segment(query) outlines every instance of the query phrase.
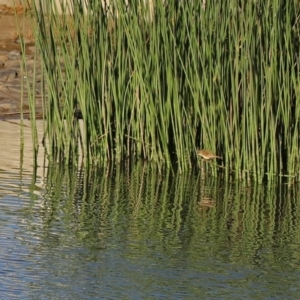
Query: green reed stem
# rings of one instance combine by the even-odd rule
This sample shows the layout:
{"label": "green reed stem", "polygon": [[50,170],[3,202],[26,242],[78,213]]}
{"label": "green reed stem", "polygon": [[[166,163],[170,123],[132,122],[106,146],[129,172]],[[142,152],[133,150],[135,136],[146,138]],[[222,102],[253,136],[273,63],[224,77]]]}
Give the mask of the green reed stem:
{"label": "green reed stem", "polygon": [[[299,146],[299,107],[298,102],[299,88],[297,52],[300,42],[298,25],[300,4],[277,0],[272,2],[258,1],[237,4],[230,0],[203,5],[202,1],[176,2],[166,3],[160,0],[136,3],[128,7],[122,2],[115,1],[106,8],[100,0],[85,5],[85,0],[72,3],[72,14],[68,14],[67,7],[60,16],[54,4],[43,4],[44,15],[35,7],[34,14],[36,21],[37,43],[44,65],[47,94],[45,101],[46,132],[51,151],[68,160],[78,153],[78,140],[82,141],[83,154],[86,162],[120,162],[127,157],[154,161],[161,166],[171,167],[175,161],[178,168],[182,172],[197,164],[195,152],[197,148],[206,148],[223,157],[223,170],[236,178],[253,179],[260,181],[281,174],[299,175],[299,161],[297,153]],[[81,131],[74,113],[80,109],[83,118]],[[214,176],[221,172],[217,166],[209,168]]]}

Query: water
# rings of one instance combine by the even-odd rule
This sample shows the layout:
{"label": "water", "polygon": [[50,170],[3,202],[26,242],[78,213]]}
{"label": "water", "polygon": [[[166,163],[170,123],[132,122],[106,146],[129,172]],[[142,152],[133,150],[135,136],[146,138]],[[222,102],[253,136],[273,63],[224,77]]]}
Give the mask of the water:
{"label": "water", "polygon": [[154,166],[141,164],[111,169],[92,168],[88,170],[68,169],[58,164],[49,165],[44,158],[42,145],[39,150],[38,169],[33,167],[30,127],[25,127],[24,138],[24,151],[20,151],[19,125],[0,121],[0,299],[297,299],[300,292],[299,235],[299,188],[297,183],[290,187],[285,185],[251,186],[236,182],[228,183],[213,180],[207,176],[201,176],[199,172],[178,176],[167,173],[159,175]]}

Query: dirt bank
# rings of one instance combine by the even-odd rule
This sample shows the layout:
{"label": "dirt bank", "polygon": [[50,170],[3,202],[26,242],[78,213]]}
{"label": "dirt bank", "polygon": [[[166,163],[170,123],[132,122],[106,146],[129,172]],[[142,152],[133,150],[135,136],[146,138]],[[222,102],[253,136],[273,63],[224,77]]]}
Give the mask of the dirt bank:
{"label": "dirt bank", "polygon": [[[0,118],[9,117],[19,117],[21,109],[22,107],[25,114],[29,113],[28,95],[26,91],[22,91],[22,81],[26,75],[28,79],[33,69],[34,37],[32,27],[32,22],[29,17],[28,10],[25,6],[20,5],[15,7],[9,7],[5,5],[0,5]],[[21,56],[20,33],[26,44],[26,59],[28,68],[27,72],[21,71],[20,62]],[[37,109],[40,105],[40,98],[37,94]]]}

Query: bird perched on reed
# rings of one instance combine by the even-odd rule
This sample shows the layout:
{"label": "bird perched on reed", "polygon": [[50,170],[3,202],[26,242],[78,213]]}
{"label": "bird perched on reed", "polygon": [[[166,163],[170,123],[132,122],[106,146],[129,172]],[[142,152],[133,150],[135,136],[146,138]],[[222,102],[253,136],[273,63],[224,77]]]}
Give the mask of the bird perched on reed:
{"label": "bird perched on reed", "polygon": [[222,157],[215,155],[211,152],[212,151],[201,149],[203,150],[197,150],[197,155],[201,156],[203,159],[208,160],[215,158],[219,158],[222,159]]}

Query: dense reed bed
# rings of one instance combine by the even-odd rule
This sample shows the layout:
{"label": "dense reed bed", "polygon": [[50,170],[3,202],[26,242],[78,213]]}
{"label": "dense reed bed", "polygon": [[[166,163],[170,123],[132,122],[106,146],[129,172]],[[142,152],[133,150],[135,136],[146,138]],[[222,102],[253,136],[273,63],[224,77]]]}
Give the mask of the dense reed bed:
{"label": "dense reed bed", "polygon": [[[299,177],[299,117],[300,113],[299,52],[300,38],[299,33],[300,1],[207,1],[205,5],[203,1],[146,1],[128,6],[122,1],[111,1],[107,7],[100,0],[88,1],[72,1],[72,7],[65,6],[62,14],[57,14],[57,7],[49,1],[39,3],[40,8],[33,9],[36,22],[37,44],[44,63],[46,138],[49,142],[49,153],[68,160],[78,153],[78,146],[82,147],[86,162],[120,162],[125,158],[153,160],[161,167],[170,167],[175,162],[181,172],[197,164],[195,152],[197,148],[208,148],[224,158],[222,163],[227,173],[236,177],[261,181],[267,177],[286,175],[292,177]],[[83,131],[79,127],[77,110],[81,111],[83,122]],[[215,166],[211,170],[216,174],[220,170]]]}

